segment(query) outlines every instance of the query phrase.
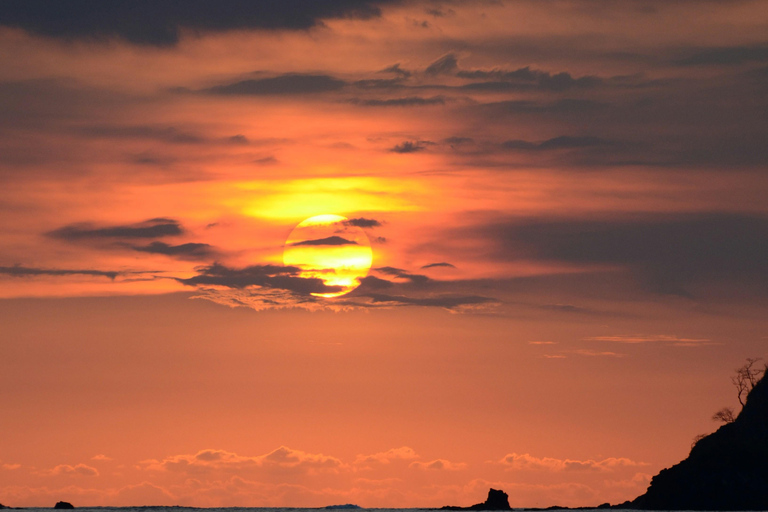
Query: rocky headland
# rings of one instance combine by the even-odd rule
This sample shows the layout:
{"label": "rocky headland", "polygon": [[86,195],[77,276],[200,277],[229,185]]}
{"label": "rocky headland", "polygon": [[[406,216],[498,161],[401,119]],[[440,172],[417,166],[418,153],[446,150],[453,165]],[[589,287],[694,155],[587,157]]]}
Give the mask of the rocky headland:
{"label": "rocky headland", "polygon": [[615,507],[654,510],[768,510],[768,378],[764,376],[752,389],[741,412],[733,422],[725,424],[715,432],[701,439],[693,446],[689,455],[686,459],[654,476],[646,493],[631,501]]}

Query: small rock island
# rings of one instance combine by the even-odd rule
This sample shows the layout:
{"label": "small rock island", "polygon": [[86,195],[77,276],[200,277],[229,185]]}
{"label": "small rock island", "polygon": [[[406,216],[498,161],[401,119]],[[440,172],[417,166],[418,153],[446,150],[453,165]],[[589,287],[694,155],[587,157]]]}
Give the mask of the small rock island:
{"label": "small rock island", "polygon": [[511,510],[508,499],[508,495],[502,490],[498,490],[491,488],[489,491],[488,496],[485,502],[476,504],[469,507],[447,506],[442,507],[442,510],[486,510],[490,511],[501,510]]}
{"label": "small rock island", "polygon": [[62,501],[58,501],[53,508],[56,509],[74,509],[75,507],[70,503]]}

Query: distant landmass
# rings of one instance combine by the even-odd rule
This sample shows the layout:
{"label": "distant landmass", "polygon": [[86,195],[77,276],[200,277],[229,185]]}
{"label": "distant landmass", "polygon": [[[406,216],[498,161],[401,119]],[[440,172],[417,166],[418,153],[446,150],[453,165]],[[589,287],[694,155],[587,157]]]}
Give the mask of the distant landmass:
{"label": "distant landmass", "polygon": [[359,506],[354,504],[342,504],[340,505],[331,505],[324,507],[325,509],[330,510],[339,510],[355,509],[359,509],[363,508]]}
{"label": "distant landmass", "polygon": [[686,459],[654,476],[646,493],[631,501],[615,507],[652,510],[768,510],[768,378],[764,377],[754,385],[741,412],[733,422],[725,424],[716,431],[697,442]]}

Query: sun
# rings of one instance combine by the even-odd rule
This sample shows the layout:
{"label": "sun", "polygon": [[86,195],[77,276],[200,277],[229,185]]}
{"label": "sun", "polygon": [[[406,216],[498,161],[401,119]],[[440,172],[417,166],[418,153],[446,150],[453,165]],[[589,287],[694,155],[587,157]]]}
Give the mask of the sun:
{"label": "sun", "polygon": [[360,279],[366,276],[372,264],[373,255],[369,239],[363,230],[344,216],[326,214],[311,217],[301,222],[293,229],[285,243],[283,258],[284,265],[301,268],[299,275],[304,278],[320,278],[328,287],[339,287],[328,293],[312,293],[312,295],[323,297],[337,297],[350,292],[360,284]]}

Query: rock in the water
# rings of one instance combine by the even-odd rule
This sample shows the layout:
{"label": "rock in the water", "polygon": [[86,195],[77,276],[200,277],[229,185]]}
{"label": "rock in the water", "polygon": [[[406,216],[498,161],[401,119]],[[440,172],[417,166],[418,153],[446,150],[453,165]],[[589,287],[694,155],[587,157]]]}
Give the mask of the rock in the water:
{"label": "rock in the water", "polygon": [[722,426],[715,432],[703,438],[694,445],[686,459],[670,468],[663,470],[653,478],[647,491],[629,504],[630,508],[652,510],[768,510],[768,378],[764,377],[753,388],[742,411],[734,422]]}
{"label": "rock in the water", "polygon": [[511,508],[508,500],[508,495],[502,490],[498,490],[491,488],[489,491],[487,499],[484,503],[474,505],[470,508],[474,510],[508,510]]}
{"label": "rock in the water", "polygon": [[74,509],[75,507],[70,503],[62,501],[60,501],[55,504],[54,509]]}
{"label": "rock in the water", "polygon": [[447,506],[442,507],[443,510],[511,510],[508,499],[508,495],[503,491],[490,488],[487,500],[483,503],[476,504],[469,507]]}

